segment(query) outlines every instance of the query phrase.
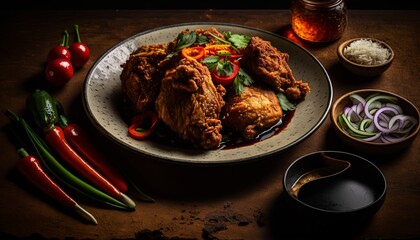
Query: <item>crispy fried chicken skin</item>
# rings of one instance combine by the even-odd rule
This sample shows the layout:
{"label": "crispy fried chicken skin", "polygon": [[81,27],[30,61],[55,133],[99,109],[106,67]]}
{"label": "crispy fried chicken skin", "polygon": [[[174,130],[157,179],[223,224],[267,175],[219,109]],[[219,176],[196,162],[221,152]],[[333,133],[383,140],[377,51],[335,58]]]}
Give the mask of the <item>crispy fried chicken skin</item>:
{"label": "crispy fried chicken skin", "polygon": [[122,66],[123,70],[120,76],[123,96],[130,106],[129,108],[134,112],[143,112],[150,109],[154,109],[154,105],[160,89],[160,82],[164,75],[165,69],[159,66],[159,63],[167,56],[167,46],[162,44],[156,44],[154,45],[142,46],[130,54],[129,58]]}
{"label": "crispy fried chicken skin", "polygon": [[253,85],[248,87],[245,86],[241,95],[237,95],[233,92],[229,91],[225,97],[225,105],[222,110],[221,115],[222,123],[224,127],[240,134],[246,140],[254,139],[259,134],[276,124],[281,120],[283,113],[276,95],[274,91],[265,87],[257,85]]}
{"label": "crispy fried chicken skin", "polygon": [[222,137],[221,133],[222,127],[220,116],[220,111],[224,104],[223,96],[226,90],[221,85],[217,87],[213,84],[208,68],[197,61],[183,58],[176,66],[168,70],[162,80],[160,92],[156,101],[155,107],[159,117],[168,127],[178,134],[180,138],[192,143],[195,146],[201,147],[205,149],[215,149],[220,145]]}
{"label": "crispy fried chicken skin", "polygon": [[305,98],[306,94],[310,92],[310,88],[309,85],[301,80],[296,80],[288,64],[289,54],[281,52],[267,41],[255,36],[250,39],[249,43],[243,52],[243,56],[242,63],[260,79],[277,90],[285,94],[290,101],[300,101]]}

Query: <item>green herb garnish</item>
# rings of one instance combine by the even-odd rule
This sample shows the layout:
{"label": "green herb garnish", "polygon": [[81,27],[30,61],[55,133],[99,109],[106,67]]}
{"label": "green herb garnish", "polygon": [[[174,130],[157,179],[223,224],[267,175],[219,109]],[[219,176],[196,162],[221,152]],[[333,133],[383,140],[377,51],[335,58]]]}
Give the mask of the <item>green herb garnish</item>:
{"label": "green herb garnish", "polygon": [[235,91],[235,92],[237,95],[241,95],[243,91],[243,87],[246,86],[251,86],[249,85],[253,84],[253,80],[250,75],[249,75],[241,68],[240,67],[238,75],[235,78],[232,84],[232,86]]}
{"label": "green herb garnish", "polygon": [[291,111],[295,109],[297,107],[292,103],[291,103],[283,93],[278,93],[276,94],[280,104],[283,111]]}
{"label": "green herb garnish", "polygon": [[245,35],[237,34],[233,34],[230,32],[224,32],[224,34],[223,34],[226,39],[232,43],[235,47],[240,48],[244,48],[248,45],[250,38],[249,36]]}
{"label": "green herb garnish", "polygon": [[190,46],[196,42],[197,38],[196,32],[191,32],[184,34],[180,33],[177,38],[177,43],[175,48],[173,52],[169,53],[167,57],[171,57],[175,55],[184,48]]}

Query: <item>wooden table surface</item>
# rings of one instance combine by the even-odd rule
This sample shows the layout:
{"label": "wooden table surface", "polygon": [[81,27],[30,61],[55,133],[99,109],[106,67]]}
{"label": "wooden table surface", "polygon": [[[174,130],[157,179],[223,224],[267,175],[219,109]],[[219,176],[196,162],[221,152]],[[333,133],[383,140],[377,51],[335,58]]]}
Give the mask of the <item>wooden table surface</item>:
{"label": "wooden table surface", "polygon": [[[25,108],[25,98],[37,87],[46,87],[43,71],[47,52],[51,47],[60,43],[62,30],[71,29],[74,23],[79,24],[83,42],[91,48],[91,58],[83,68],[76,71],[71,81],[62,88],[52,91],[53,96],[62,103],[74,122],[79,123],[102,144],[103,148],[117,165],[130,174],[141,189],[156,199],[155,203],[143,202],[136,198],[137,207],[135,211],[116,210],[97,205],[80,198],[80,204],[94,215],[100,223],[95,226],[84,222],[29,186],[15,170],[17,159],[16,147],[4,132],[0,131],[0,190],[0,235],[2,239],[28,237],[67,239],[240,239],[258,240],[327,237],[329,230],[314,229],[307,225],[301,226],[299,219],[295,219],[279,201],[282,191],[282,176],[288,165],[297,158],[308,153],[321,150],[337,150],[355,153],[375,162],[385,175],[388,186],[386,198],[382,208],[367,222],[360,226],[349,225],[342,229],[340,238],[359,239],[420,239],[420,138],[415,139],[411,147],[400,153],[382,157],[360,153],[341,144],[332,129],[330,120],[326,119],[320,128],[302,142],[288,150],[269,159],[238,165],[203,167],[166,163],[138,157],[119,148],[103,137],[90,123],[83,109],[81,95],[85,78],[90,68],[98,58],[114,45],[137,33],[166,25],[191,22],[222,22],[239,24],[267,30],[281,35],[289,31],[290,15],[288,10],[204,10],[108,10],[7,12],[3,9],[1,14],[0,75],[0,108],[3,113],[7,108],[21,114]],[[302,45],[320,61],[328,72],[333,84],[334,100],[344,93],[352,90],[364,88],[376,88],[392,91],[405,97],[420,108],[419,79],[420,44],[418,39],[420,28],[420,11],[386,10],[349,10],[347,31],[340,40],[324,45]],[[336,54],[338,44],[347,39],[364,36],[382,39],[392,46],[396,56],[393,65],[382,75],[373,79],[362,79],[349,73],[339,64]],[[11,121],[4,115],[0,120],[1,129]]]}

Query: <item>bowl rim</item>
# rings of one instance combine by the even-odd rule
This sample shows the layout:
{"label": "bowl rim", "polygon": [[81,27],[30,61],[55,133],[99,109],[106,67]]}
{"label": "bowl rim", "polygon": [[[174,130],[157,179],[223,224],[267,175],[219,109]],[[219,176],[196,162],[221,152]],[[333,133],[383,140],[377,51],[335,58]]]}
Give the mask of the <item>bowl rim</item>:
{"label": "bowl rim", "polygon": [[[333,103],[330,114],[332,123],[335,127],[341,134],[347,138],[362,144],[374,146],[389,146],[402,143],[414,138],[418,134],[420,130],[420,113],[418,108],[411,102],[407,99],[402,96],[397,94],[390,91],[379,89],[365,88],[367,89],[360,89],[351,91],[346,93],[342,95],[337,99]],[[417,115],[418,116],[414,116],[419,122],[416,128],[406,137],[400,141],[391,143],[371,142],[364,141],[360,139],[351,136],[345,131],[338,126],[336,111],[338,104],[344,100],[346,100],[351,94],[360,93],[367,93],[372,92],[388,94],[394,96],[412,106]]]}
{"label": "bowl rim", "polygon": [[[283,186],[283,190],[287,195],[287,196],[291,198],[296,202],[312,210],[324,213],[333,214],[349,214],[359,212],[374,206],[384,200],[386,196],[388,190],[388,186],[386,178],[384,174],[378,166],[371,161],[359,155],[352,153],[344,151],[336,150],[321,150],[308,153],[299,157],[292,162],[288,166],[284,172],[282,182]],[[296,164],[303,159],[313,155],[320,154],[323,153],[332,153],[345,155],[353,157],[365,162],[378,172],[384,184],[381,194],[376,197],[376,199],[369,204],[365,206],[355,209],[339,211],[331,210],[315,207],[302,201],[297,198],[293,197],[290,193],[286,188],[286,178],[292,167]]]}
{"label": "bowl rim", "polygon": [[[356,38],[349,39],[339,44],[339,45],[337,49],[337,53],[340,58],[341,59],[347,63],[358,67],[370,69],[368,68],[374,68],[381,67],[385,66],[389,64],[393,61],[395,54],[393,50],[390,45],[383,41],[375,38],[367,37],[360,37]],[[362,39],[370,40],[372,41],[380,43],[381,45],[386,47],[391,53],[390,57],[388,58],[386,62],[379,64],[371,65],[367,65],[361,64],[351,61],[344,56],[343,51],[349,44],[353,42]]]}

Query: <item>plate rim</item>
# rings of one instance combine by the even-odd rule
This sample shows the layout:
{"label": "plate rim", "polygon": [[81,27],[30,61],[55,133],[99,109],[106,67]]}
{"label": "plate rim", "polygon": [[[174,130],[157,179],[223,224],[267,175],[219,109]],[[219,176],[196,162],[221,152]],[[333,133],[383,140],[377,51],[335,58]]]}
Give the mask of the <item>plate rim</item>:
{"label": "plate rim", "polygon": [[[130,36],[112,46],[101,55],[90,68],[84,80],[82,95],[82,101],[83,107],[88,118],[99,132],[114,143],[133,153],[143,157],[169,162],[182,164],[205,165],[221,165],[242,163],[269,158],[294,146],[308,138],[311,135],[323,124],[328,117],[332,106],[333,98],[333,88],[331,79],[325,68],[317,58],[311,53],[309,51],[298,44],[280,35],[270,31],[250,26],[233,23],[213,22],[215,21],[207,22],[198,21],[200,22],[188,22],[166,25],[157,27],[140,32]],[[155,154],[145,153],[136,149],[129,145],[122,142],[117,138],[108,132],[106,128],[100,124],[94,116],[87,103],[87,91],[88,81],[101,61],[114,50],[126,43],[143,35],[162,30],[167,29],[192,26],[210,26],[230,27],[228,26],[264,33],[273,37],[282,39],[300,49],[317,63],[325,76],[328,84],[328,98],[327,105],[318,122],[308,131],[302,136],[286,145],[264,153],[257,156],[250,156],[237,159],[219,161],[215,160],[204,160],[184,159],[165,157]],[[222,151],[224,150],[217,149],[211,151]]]}

